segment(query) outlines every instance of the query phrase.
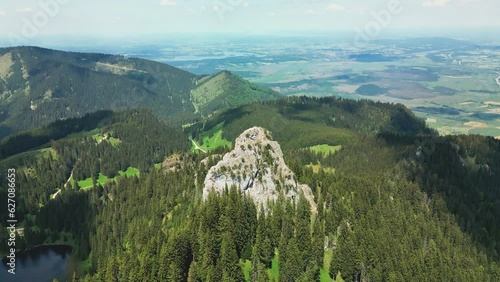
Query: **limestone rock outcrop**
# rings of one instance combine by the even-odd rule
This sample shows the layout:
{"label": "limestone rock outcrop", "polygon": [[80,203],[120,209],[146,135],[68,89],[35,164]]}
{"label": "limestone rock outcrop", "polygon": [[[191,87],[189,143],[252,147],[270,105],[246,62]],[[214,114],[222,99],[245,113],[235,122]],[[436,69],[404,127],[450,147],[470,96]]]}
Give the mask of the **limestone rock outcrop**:
{"label": "limestone rock outcrop", "polygon": [[210,168],[205,180],[205,184],[203,192],[203,198],[205,201],[212,190],[219,194],[226,188],[236,187],[252,198],[258,207],[262,207],[266,208],[268,200],[276,201],[281,193],[286,197],[293,201],[297,201],[301,192],[310,203],[312,212],[316,212],[316,205],[310,187],[297,182],[295,174],[289,169],[285,163],[280,145],[275,141],[273,141],[270,132],[260,127],[253,127],[242,133],[236,140],[234,148],[231,152],[227,153],[218,164]]}

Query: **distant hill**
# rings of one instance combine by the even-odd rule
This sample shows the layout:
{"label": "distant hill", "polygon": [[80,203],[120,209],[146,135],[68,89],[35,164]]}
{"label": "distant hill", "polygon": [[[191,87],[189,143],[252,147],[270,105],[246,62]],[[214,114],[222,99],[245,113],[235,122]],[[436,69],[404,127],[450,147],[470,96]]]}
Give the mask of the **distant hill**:
{"label": "distant hill", "polygon": [[232,108],[241,105],[250,103],[255,101],[266,100],[270,98],[278,98],[282,96],[279,93],[272,90],[249,82],[236,75],[227,71],[223,71],[213,76],[206,77],[198,81],[197,86],[192,93],[192,100],[197,112],[204,114],[214,112],[218,110]]}
{"label": "distant hill", "polygon": [[232,74],[225,72],[212,76],[198,76],[165,64],[146,60],[111,55],[64,52],[34,47],[0,48],[0,138],[21,130],[32,129],[59,119],[77,117],[100,110],[131,108],[149,108],[161,119],[176,123],[189,122],[203,114],[253,101],[278,97],[278,93],[252,84]]}

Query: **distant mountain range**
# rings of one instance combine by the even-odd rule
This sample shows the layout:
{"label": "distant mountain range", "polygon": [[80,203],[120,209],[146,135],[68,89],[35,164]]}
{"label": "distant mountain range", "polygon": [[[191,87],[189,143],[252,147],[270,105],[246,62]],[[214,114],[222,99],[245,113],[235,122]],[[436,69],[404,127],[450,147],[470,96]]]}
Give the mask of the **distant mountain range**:
{"label": "distant mountain range", "polygon": [[60,119],[79,117],[98,110],[133,108],[149,108],[162,120],[178,124],[188,123],[219,110],[230,108],[250,102],[277,98],[281,94],[248,82],[229,72],[221,72],[217,74],[200,76],[158,62],[112,55],[66,52],[52,50],[35,47],[0,48],[0,138],[22,130],[32,129]]}

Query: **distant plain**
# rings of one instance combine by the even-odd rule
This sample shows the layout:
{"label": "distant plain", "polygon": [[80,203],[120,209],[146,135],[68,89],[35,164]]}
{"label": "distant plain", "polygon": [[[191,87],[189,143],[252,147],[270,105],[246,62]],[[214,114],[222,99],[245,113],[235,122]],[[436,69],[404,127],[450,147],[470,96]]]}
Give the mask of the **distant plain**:
{"label": "distant plain", "polygon": [[[349,39],[331,38],[327,36],[293,37],[254,36],[245,38],[239,37],[222,40],[170,40],[162,39],[156,44],[145,45],[133,44],[122,47],[100,48],[111,53],[160,61],[197,74],[212,74],[226,69],[258,84],[270,87],[284,95],[335,96],[356,99],[370,99],[387,102],[402,103],[414,111],[416,115],[425,119],[430,127],[437,129],[442,134],[476,134],[500,137],[500,42],[475,42],[441,37],[384,39],[374,40],[361,45],[352,44]],[[76,46],[70,48],[82,51],[94,51]]]}

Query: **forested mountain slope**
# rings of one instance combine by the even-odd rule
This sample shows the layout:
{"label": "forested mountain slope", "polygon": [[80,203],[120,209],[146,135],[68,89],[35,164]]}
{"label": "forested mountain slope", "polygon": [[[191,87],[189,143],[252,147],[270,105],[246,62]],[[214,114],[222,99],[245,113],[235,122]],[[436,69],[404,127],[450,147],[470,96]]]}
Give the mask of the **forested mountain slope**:
{"label": "forested mountain slope", "polygon": [[[22,164],[18,168],[19,202],[19,216],[25,229],[25,236],[18,244],[26,246],[63,242],[74,246],[74,256],[84,261],[75,275],[86,281],[248,281],[392,281],[496,281],[500,279],[498,210],[500,174],[500,141],[480,136],[439,137],[403,106],[363,101],[293,97],[269,102],[251,104],[220,112],[184,131],[161,123],[148,111],[117,112],[104,117],[98,115],[97,131],[72,131],[70,135],[48,143],[31,159],[18,154],[9,158],[21,158]],[[257,208],[253,200],[236,187],[230,187],[219,194],[211,193],[203,200],[206,175],[231,149],[223,146],[234,143],[239,134],[255,125],[265,128],[282,149],[285,161],[299,183],[308,185],[312,189],[318,213],[311,213],[310,204],[301,196],[295,204],[281,196],[265,210]],[[175,169],[160,169],[159,164],[166,157]],[[5,207],[0,203],[1,222],[5,222]],[[1,228],[0,240],[9,236],[5,228]],[[206,154],[196,147],[210,145]]]}
{"label": "forested mountain slope", "polygon": [[[207,115],[215,111],[240,105],[247,102],[276,98],[279,94],[273,91],[254,85],[232,74],[224,73],[227,78],[219,79],[221,75],[209,76],[198,76],[162,63],[140,59],[101,54],[71,53],[33,47],[18,47],[14,48],[0,48],[0,138],[21,130],[32,129],[59,119],[78,117],[99,110],[109,110],[131,108],[150,108],[160,119],[179,124],[191,122],[202,114]],[[197,90],[199,81],[203,82],[203,90]]]}
{"label": "forested mountain slope", "polygon": [[218,113],[207,119],[189,128],[188,132],[201,142],[204,133],[219,124],[224,123],[223,137],[230,141],[234,141],[239,134],[245,130],[254,126],[260,126],[273,132],[273,138],[286,148],[301,148],[317,144],[334,143],[342,144],[350,142],[354,133],[372,135],[393,133],[391,134],[412,136],[421,135],[437,135],[434,131],[426,127],[425,122],[417,117],[403,105],[383,103],[366,100],[357,101],[333,97],[319,98],[303,97],[288,97],[270,101],[253,103]]}
{"label": "forested mountain slope", "polygon": [[[16,167],[21,182],[28,181],[30,185],[24,186],[18,198],[17,210],[21,217],[28,212],[32,213],[48,203],[54,193],[60,190],[70,189],[91,188],[99,183],[104,184],[107,179],[112,179],[131,168],[137,169],[138,172],[146,172],[153,169],[154,165],[160,163],[166,155],[184,151],[189,147],[189,141],[180,128],[168,126],[160,122],[149,110],[127,110],[118,112],[103,111],[87,115],[81,118],[70,119],[58,122],[43,128],[26,132],[6,138],[0,141],[0,152],[8,152],[17,147],[21,147],[26,144],[26,151],[0,160],[0,168],[3,172],[8,168]],[[3,219],[5,214],[1,213]]]}

